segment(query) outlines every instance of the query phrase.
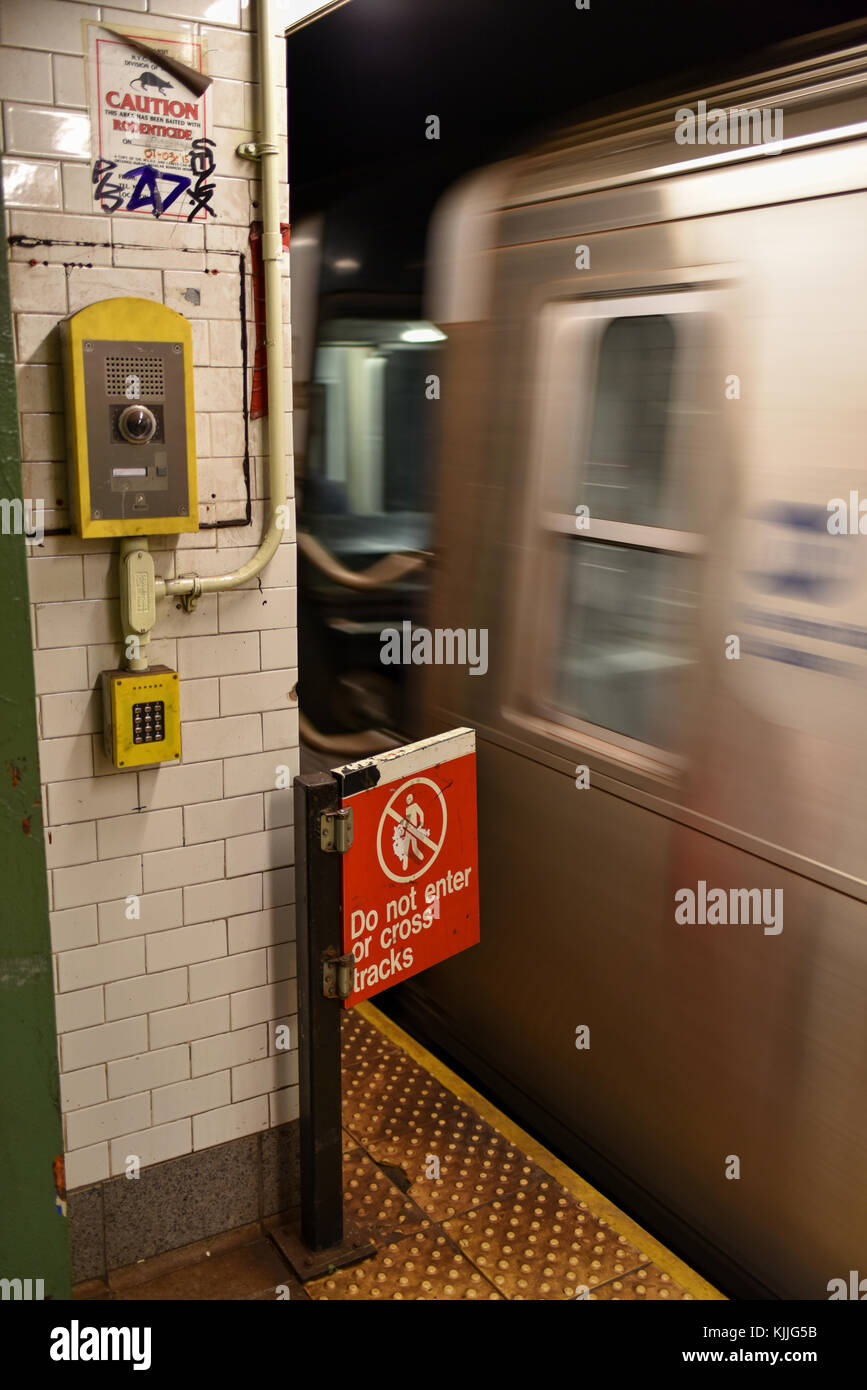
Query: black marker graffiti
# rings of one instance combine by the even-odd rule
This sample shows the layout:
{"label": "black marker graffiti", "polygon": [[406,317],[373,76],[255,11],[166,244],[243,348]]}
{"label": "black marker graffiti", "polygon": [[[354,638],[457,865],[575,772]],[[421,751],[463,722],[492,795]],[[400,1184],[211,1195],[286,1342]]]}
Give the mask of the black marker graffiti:
{"label": "black marker graffiti", "polygon": [[217,165],[209,147],[215,147],[215,141],[200,137],[192,142],[190,161],[191,172],[197,175],[197,181],[190,191],[190,195],[193,205],[186,219],[191,222],[201,208],[212,216],[216,216],[214,209],[209,206],[215,190],[215,185],[207,180],[214,171]]}

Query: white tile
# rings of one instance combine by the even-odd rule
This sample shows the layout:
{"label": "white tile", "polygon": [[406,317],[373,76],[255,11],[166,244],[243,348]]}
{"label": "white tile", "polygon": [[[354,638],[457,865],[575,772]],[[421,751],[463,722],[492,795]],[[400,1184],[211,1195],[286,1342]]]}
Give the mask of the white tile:
{"label": "white tile", "polygon": [[294,886],[294,868],[283,868],[263,873],[263,907],[280,907],[294,903],[295,899]]}
{"label": "white tile", "polygon": [[116,552],[83,556],[83,581],[84,591],[82,597],[89,599],[118,598],[118,556]]}
{"label": "white tile", "polygon": [[190,1050],[188,1045],[183,1044],[108,1063],[108,1096],[113,1099],[138,1092],[142,1092],[188,1078],[190,1074]]}
{"label": "white tile", "polygon": [[228,942],[230,954],[265,948],[295,939],[294,908],[272,908],[228,918]]}
{"label": "white tile", "polygon": [[285,710],[265,712],[262,717],[263,733],[263,744],[266,749],[279,749],[299,742],[299,727],[297,706],[293,706]]}
{"label": "white tile", "polygon": [[193,1120],[193,1133],[194,1149],[199,1150],[268,1128],[268,1106],[266,1097],[258,1097],[253,1099],[195,1116]]}
{"label": "white tile", "polygon": [[296,946],[294,942],[269,947],[267,954],[267,978],[269,983],[277,982],[297,976],[297,965]]}
{"label": "white tile", "polygon": [[102,730],[102,707],[101,694],[88,690],[61,694],[45,695],[41,697],[41,725],[43,738],[64,737],[96,732]]}
{"label": "white tile", "polygon": [[259,635],[256,631],[242,634],[218,637],[180,638],[178,642],[177,656],[179,673],[182,679],[211,676],[221,677],[240,672],[251,672],[259,670]]}
{"label": "white tile", "polygon": [[[163,637],[179,638],[198,635],[217,634],[217,620],[215,596],[206,594],[200,599],[197,607],[193,613],[186,613],[179,600],[173,598],[157,602],[157,627]],[[188,564],[183,568],[187,571],[192,567]]]}
{"label": "white tile", "polygon": [[247,112],[245,108],[245,82],[216,77],[212,84],[213,95],[212,102],[212,112],[215,125],[238,129],[252,130],[258,127],[258,117],[249,125]]}
{"label": "white tile", "polygon": [[101,985],[66,994],[56,995],[55,1000],[56,1027],[59,1034],[93,1026],[105,1022],[103,991]]}
{"label": "white tile", "polygon": [[0,92],[5,101],[23,100],[37,102],[51,102],[52,96],[51,56],[47,53],[17,48],[0,48]]}
{"label": "white tile", "polygon": [[270,1126],[274,1127],[288,1123],[298,1118],[300,1113],[299,1102],[299,1087],[295,1086],[271,1094],[269,1098],[270,1104]]}
{"label": "white tile", "polygon": [[291,628],[297,626],[296,611],[296,590],[292,588],[277,588],[261,593],[257,590],[227,591],[218,595],[219,628],[220,633],[273,628]]}
{"label": "white tile", "polygon": [[235,502],[240,517],[247,494],[247,489],[243,476],[242,462],[240,458],[214,458],[200,463],[199,472],[199,501],[210,504],[218,499],[222,502]]}
{"label": "white tile", "polygon": [[187,845],[224,838],[228,834],[251,832],[264,829],[262,799],[259,794],[246,797],[186,806],[184,810],[184,838]]}
{"label": "white tile", "polygon": [[227,935],[225,921],[219,920],[193,925],[155,934],[148,938],[148,950],[147,955],[149,972],[169,969],[178,966],[187,966],[195,962],[212,961],[227,954]]}
{"label": "white tile", "polygon": [[107,984],[105,990],[106,1021],[111,1021],[175,1007],[188,1003],[187,972],[183,968],[123,980]]}
{"label": "white tile", "polygon": [[[75,107],[86,108],[87,100],[84,59],[67,55],[55,54],[52,59],[54,83],[54,102],[61,107]],[[31,92],[26,99],[37,101],[41,99]]]}
{"label": "white tile", "polygon": [[[211,366],[239,368],[242,362],[241,324],[237,317],[233,319],[211,321],[209,325],[210,360]],[[220,449],[221,453],[243,453],[244,442],[243,421],[237,414],[221,412],[218,416],[220,436],[225,436],[225,447]]]}
{"label": "white tile", "polygon": [[83,53],[82,20],[99,19],[99,12],[94,6],[66,3],[62,0],[27,0],[23,3],[11,3],[7,2],[0,7],[0,43],[24,47],[76,53]]}
{"label": "white tile", "polygon": [[[191,266],[189,270],[166,270],[165,275],[165,304],[190,318],[215,319],[232,318],[238,313],[239,295],[239,281],[237,273],[232,270],[216,275],[194,270]],[[225,214],[221,202],[225,197],[226,186],[239,181],[221,179],[218,183],[216,206],[218,215],[222,218]],[[194,381],[198,409],[203,409],[199,396],[198,372]],[[188,290],[193,292],[192,298],[188,296]]]}
{"label": "white tile", "polygon": [[190,1046],[192,1076],[198,1076],[266,1057],[268,1050],[267,1025],[257,1024],[252,1027],[194,1042]]}
{"label": "white tile", "polygon": [[46,740],[40,741],[39,751],[40,773],[43,780],[49,784],[91,776],[93,768],[91,737],[85,735],[80,737]]}
{"label": "white tile", "polygon": [[261,666],[263,671],[280,668],[297,670],[298,662],[297,637],[297,628],[288,629],[279,628],[261,632],[260,636],[261,648]]}
{"label": "white tile", "polygon": [[70,909],[50,913],[51,944],[54,952],[72,950],[98,943],[97,920],[97,907],[91,903]]}
{"label": "white tile", "polygon": [[16,312],[43,314],[54,313],[65,314],[67,301],[65,272],[62,267],[54,265],[50,266],[9,263],[10,294],[12,307]]}
{"label": "white tile", "polygon": [[96,858],[96,837],[95,826],[91,821],[59,827],[47,830],[45,847],[46,863],[49,868],[55,868],[91,862]]}
{"label": "white tile", "polygon": [[21,436],[22,458],[25,463],[30,462],[41,463],[64,459],[66,455],[66,445],[63,422],[63,417],[59,414],[34,412],[21,416]]}
{"label": "white tile", "polygon": [[[120,621],[114,605],[110,605],[98,600],[86,600],[37,605],[36,618],[38,642],[40,648],[84,645],[92,643],[110,643],[120,635]],[[28,417],[33,418],[53,418],[49,417]]]}
{"label": "white tile", "polygon": [[18,362],[60,364],[60,340],[56,315],[38,314],[17,314],[16,319],[17,358]]}
{"label": "white tile", "polygon": [[[80,556],[58,556],[45,558],[28,558],[28,585],[31,602],[37,603],[68,599],[82,599],[83,592],[82,560]],[[23,370],[30,372],[56,370],[48,367],[30,367]]]}
{"label": "white tile", "polygon": [[65,1116],[71,1111],[84,1107],[96,1105],[107,1099],[106,1084],[106,1070],[104,1064],[74,1072],[67,1073],[60,1077],[60,1091],[62,1112]]}
{"label": "white tile", "polygon": [[80,990],[93,985],[144,974],[145,968],[144,937],[138,937],[61,953],[59,959],[60,991]]}
{"label": "white tile", "polygon": [[110,1101],[84,1110],[75,1112],[67,1117],[67,1133],[71,1148],[82,1147],[146,1126],[150,1121],[149,1101],[147,1095],[136,1095]]}
{"label": "white tile", "polygon": [[[137,790],[135,777],[128,775],[102,778],[97,782],[87,779],[57,783],[48,787],[49,823],[54,826],[73,823],[131,811],[137,803]],[[51,652],[51,656],[64,654]]]}
{"label": "white tile", "polygon": [[230,757],[224,761],[224,792],[227,797],[238,796],[260,791],[291,789],[294,777],[298,774],[298,748],[276,750],[256,756]]}
{"label": "white tile", "polygon": [[14,154],[42,155],[50,158],[58,156],[90,160],[90,119],[88,114],[20,103],[4,103],[4,120],[7,153]]}
{"label": "white tile", "polygon": [[[46,364],[26,364],[18,367],[16,372],[18,407],[23,413],[58,412],[64,408],[63,381],[60,367]],[[82,597],[80,592],[65,592],[61,589],[60,593],[43,595],[39,597]],[[38,562],[44,565],[49,565],[55,562],[47,559]],[[74,559],[78,557],[62,557],[66,559]],[[35,596],[31,588],[31,600]]]}
{"label": "white tile", "polygon": [[273,985],[269,985],[231,994],[231,1008],[232,1028],[244,1028],[260,1022],[265,1022],[297,1011],[297,990],[294,980]]}
{"label": "white tile", "polygon": [[187,847],[144,855],[142,860],[144,891],[151,892],[221,879],[224,872],[224,849],[223,842]]}
{"label": "white tile", "polygon": [[87,684],[87,671],[86,648],[80,647],[34,652],[34,665],[37,693],[41,695],[55,693],[62,691],[72,691],[84,689]]}
{"label": "white tile", "polygon": [[101,820],[98,826],[99,858],[102,860],[128,854],[151,852],[180,846],[183,842],[183,815],[179,808],[161,811],[138,813]]}
{"label": "white tile", "polygon": [[184,919],[186,923],[196,923],[215,918],[216,913],[223,913],[227,916],[259,910],[262,906],[262,884],[260,874],[247,877],[184,888]]}
{"label": "white tile", "polygon": [[211,76],[251,82],[256,72],[257,56],[254,39],[250,33],[236,33],[202,24],[200,31],[206,43],[206,69]]}
{"label": "white tile", "polygon": [[169,806],[183,806],[222,798],[222,764],[219,760],[201,764],[173,766],[143,770],[138,773],[140,803],[151,810]]}
{"label": "white tile", "polygon": [[198,680],[186,680],[181,687],[181,708],[182,716],[185,720],[194,721],[218,718],[220,714],[219,680],[215,677]]}
{"label": "white tile", "polygon": [[[103,671],[120,669],[124,663],[119,631],[114,642],[97,642],[88,644],[88,684],[93,688],[101,687],[100,677]],[[157,638],[148,644],[147,653],[150,664],[163,664],[175,670],[176,644],[172,639],[164,640]],[[104,608],[112,609],[117,606],[102,604]]]}
{"label": "white tile", "polygon": [[196,1079],[181,1082],[155,1090],[152,1097],[154,1123],[168,1122],[185,1116],[189,1116],[228,1105],[231,1100],[230,1074],[228,1070],[209,1074]]}
{"label": "white tile", "polygon": [[267,982],[267,963],[265,953],[261,951],[224,957],[220,960],[190,966],[189,977],[189,998],[193,1002],[263,985]]}
{"label": "white tile", "polygon": [[61,1040],[62,1063],[64,1072],[119,1058],[131,1056],[148,1050],[147,1019],[143,1017],[115,1023],[110,1023],[62,1035]]}
{"label": "white tile", "polygon": [[53,871],[55,902],[56,909],[79,906],[88,903],[107,901],[131,894],[140,894],[142,890],[140,858],[135,856]]}
{"label": "white tile", "polygon": [[104,942],[171,929],[183,923],[183,895],[180,888],[163,892],[133,896],[100,904],[98,909],[99,939]]}
{"label": "white tile", "polygon": [[190,1119],[183,1119],[173,1123],[150,1128],[141,1132],[127,1135],[111,1141],[111,1172],[113,1176],[124,1173],[128,1156],[135,1156],[143,1167],[158,1163],[190,1153],[192,1148]]}
{"label": "white tile", "polygon": [[66,1183],[68,1191],[100,1182],[108,1178],[109,1174],[108,1147],[105,1142],[65,1154],[65,1169]]}
{"label": "white tile", "polygon": [[256,1095],[260,1095],[298,1083],[298,1052],[285,1052],[232,1069],[232,1100],[236,1102],[244,1100]]}
{"label": "white tile", "polygon": [[61,162],[61,173],[62,197],[64,211],[74,213],[89,213],[94,210],[93,190],[94,188],[89,165],[69,162]]}
{"label": "white tile", "polygon": [[161,272],[154,270],[117,269],[106,267],[95,267],[91,270],[85,269],[76,271],[69,279],[69,309],[70,313],[107,298],[130,296],[162,302]]}
{"label": "white tile", "polygon": [[238,368],[207,367],[195,371],[195,392],[196,406],[199,411],[210,412],[231,409],[240,409],[242,405],[242,373]]}
{"label": "white tile", "polygon": [[149,1016],[150,1044],[154,1049],[226,1032],[229,1028],[229,1000],[223,998],[185,1006],[155,1013]]}
{"label": "white tile", "polygon": [[285,710],[290,703],[290,694],[297,678],[291,670],[278,670],[235,676],[221,677],[220,682],[220,705],[223,716],[270,710]]}
{"label": "white tile", "polygon": [[[7,209],[18,208],[32,208],[59,209],[61,205],[61,190],[60,167],[56,162],[47,162],[14,158],[3,158],[2,165],[4,202]],[[44,302],[34,305],[22,302],[20,294],[13,302],[13,308],[28,308],[47,309],[52,306]]]}
{"label": "white tile", "polygon": [[288,865],[294,861],[294,837],[291,829],[282,829],[235,837],[226,840],[226,877],[230,878],[243,874],[268,870]]}
{"label": "white tile", "polygon": [[255,714],[233,717],[189,722],[183,728],[183,755],[186,762],[204,761],[232,754],[257,753],[261,751],[261,721]]}

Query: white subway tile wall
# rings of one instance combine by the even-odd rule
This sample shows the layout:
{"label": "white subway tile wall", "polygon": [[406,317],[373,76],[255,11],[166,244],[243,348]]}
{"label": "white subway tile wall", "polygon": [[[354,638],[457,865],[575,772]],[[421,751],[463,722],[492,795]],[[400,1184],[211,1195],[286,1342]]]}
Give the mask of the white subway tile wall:
{"label": "white subway tile wall", "polygon": [[[162,603],[149,656],[181,672],[182,764],[119,774],[102,751],[99,672],[121,665],[117,603],[117,543],[49,534],[29,551],[30,585],[68,1187],[74,1188],[123,1173],[131,1156],[146,1166],[262,1130],[297,1116],[297,1053],[277,1048],[276,1024],[288,1023],[296,1047],[291,777],[298,771],[297,660],[294,529],[287,529],[277,558],[240,592],[202,598],[194,615],[172,601]],[[240,252],[246,256],[247,335],[253,341],[249,224],[258,214],[257,167],[236,157],[235,146],[255,133],[258,88],[252,11],[238,0],[119,0],[110,8],[64,0],[3,0],[0,10],[0,78],[7,233],[52,244],[11,247],[10,272],[26,494],[43,500],[47,532],[69,528],[59,321],[82,306],[121,294],[148,298],[182,311],[193,324],[200,522],[224,521],[226,527],[152,542],[158,575],[219,574],[236,568],[254,555],[266,516],[267,422],[249,422],[253,525],[244,525]],[[157,221],[145,213],[107,216],[93,205],[85,21],[98,19],[137,32],[149,26],[205,39],[211,133],[216,141],[216,190],[208,225]],[[277,78],[285,72],[282,40],[275,35]],[[286,132],[285,89],[279,89],[280,133]]]}

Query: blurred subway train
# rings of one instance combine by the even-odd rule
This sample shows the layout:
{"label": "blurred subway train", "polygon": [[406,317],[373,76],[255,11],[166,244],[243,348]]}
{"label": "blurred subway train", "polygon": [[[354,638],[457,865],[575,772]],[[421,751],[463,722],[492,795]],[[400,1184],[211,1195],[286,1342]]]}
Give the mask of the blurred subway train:
{"label": "blurred subway train", "polygon": [[[467,723],[477,731],[482,945],[415,978],[388,997],[402,1018],[474,1075],[524,1122],[734,1296],[827,1299],[830,1280],[867,1274],[867,363],[867,42],[862,31],[785,49],[770,68],[582,124],[464,180],[440,202],[430,228],[425,307],[399,295],[366,302],[317,293],[317,236],[308,229],[293,247],[293,295],[309,385],[302,384],[301,704],[310,753],[329,767],[375,747]],[[380,665],[380,631],[404,620],[440,629],[488,632],[488,670],[482,678],[465,663],[406,669]]]}

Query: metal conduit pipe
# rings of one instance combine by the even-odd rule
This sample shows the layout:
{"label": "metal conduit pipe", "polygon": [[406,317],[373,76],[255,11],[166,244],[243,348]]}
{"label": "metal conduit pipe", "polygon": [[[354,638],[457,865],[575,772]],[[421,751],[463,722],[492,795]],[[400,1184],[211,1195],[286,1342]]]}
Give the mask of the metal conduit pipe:
{"label": "metal conduit pipe", "polygon": [[201,594],[232,589],[255,577],[274,556],[283,534],[287,502],[282,289],[282,262],[283,246],[280,226],[278,149],[272,27],[272,0],[258,0],[258,41],[261,136],[256,145],[256,155],[260,163],[263,217],[262,253],[264,266],[266,353],[268,378],[269,510],[268,525],[257,552],[246,564],[226,575],[201,577],[193,575],[171,580],[157,579],[155,584],[156,597],[188,596],[194,599]]}

